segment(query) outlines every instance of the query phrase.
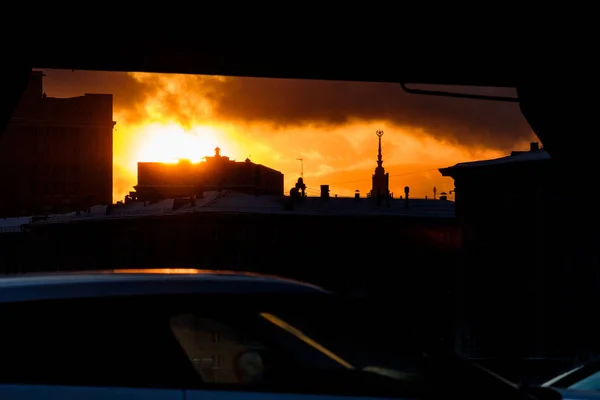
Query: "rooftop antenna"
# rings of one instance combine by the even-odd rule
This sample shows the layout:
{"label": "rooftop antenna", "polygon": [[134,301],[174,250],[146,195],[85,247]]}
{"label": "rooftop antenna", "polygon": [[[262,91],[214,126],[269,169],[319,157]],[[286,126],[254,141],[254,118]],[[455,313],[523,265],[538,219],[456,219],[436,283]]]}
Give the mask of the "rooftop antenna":
{"label": "rooftop antenna", "polygon": [[303,158],[297,158],[296,160],[300,161],[301,165],[301,176],[303,179]]}

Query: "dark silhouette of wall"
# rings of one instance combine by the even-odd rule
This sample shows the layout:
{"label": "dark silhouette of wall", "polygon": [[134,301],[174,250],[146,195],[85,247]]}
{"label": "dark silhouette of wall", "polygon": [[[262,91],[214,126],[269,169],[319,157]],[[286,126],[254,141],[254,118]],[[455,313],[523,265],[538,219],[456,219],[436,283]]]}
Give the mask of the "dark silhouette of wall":
{"label": "dark silhouette of wall", "polygon": [[89,94],[73,98],[48,98],[43,93],[42,85],[43,73],[32,72],[29,85],[3,134],[0,138],[0,180],[2,184],[2,192],[0,196],[0,215],[25,215],[37,212],[47,212],[52,210],[85,208],[95,204],[112,203],[112,163],[113,121],[113,99],[111,94]]}
{"label": "dark silhouette of wall", "polygon": [[149,216],[32,225],[24,232],[0,236],[0,271],[9,272],[136,268],[189,268],[251,271],[289,277],[317,284],[337,292],[374,298],[387,309],[394,310],[389,318],[397,318],[401,324],[405,315],[419,315],[431,328],[426,330],[433,336],[441,335],[451,342],[454,331],[457,262],[461,239],[461,232],[454,218],[379,216],[336,216],[285,214],[272,215],[254,214],[192,213],[167,216]]}
{"label": "dark silhouette of wall", "polygon": [[456,252],[460,244],[460,235],[453,219],[378,217],[343,217],[292,215],[218,214],[199,213],[157,217],[110,219],[94,221],[35,225],[31,231],[12,235],[14,242],[4,255],[4,268],[21,271],[41,271],[130,268],[189,268],[242,270],[280,275],[316,283],[337,291],[378,296],[384,299],[394,298],[400,313],[403,307],[414,308],[426,303],[439,310],[452,302],[438,298],[450,296],[453,290]]}
{"label": "dark silhouette of wall", "polygon": [[[598,342],[592,338],[598,330],[581,324],[589,319],[590,305],[600,302],[598,274],[569,267],[574,261],[568,254],[568,249],[576,246],[568,240],[576,234],[563,231],[573,211],[565,207],[566,191],[563,182],[556,181],[559,175],[558,166],[552,159],[480,165],[476,167],[448,169],[444,172],[455,179],[456,213],[463,227],[464,243],[463,285],[464,335],[470,343],[465,345],[466,352],[476,357],[499,357],[515,359],[525,357],[573,357],[578,354],[598,351]],[[580,207],[589,207],[589,203],[582,199]]]}

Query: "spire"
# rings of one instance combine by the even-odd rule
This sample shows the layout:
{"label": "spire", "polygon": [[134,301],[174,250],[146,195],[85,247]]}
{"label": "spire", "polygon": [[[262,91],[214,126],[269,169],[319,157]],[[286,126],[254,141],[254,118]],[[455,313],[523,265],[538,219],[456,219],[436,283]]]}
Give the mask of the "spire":
{"label": "spire", "polygon": [[378,201],[389,196],[389,174],[386,173],[384,167],[382,166],[383,162],[381,143],[381,139],[384,133],[382,130],[377,130],[376,134],[378,138],[378,149],[377,166],[372,177],[372,188],[370,196],[378,199]]}
{"label": "spire", "polygon": [[379,130],[375,132],[378,137],[378,152],[377,165],[378,165],[377,169],[382,169],[383,160],[382,157],[381,138],[382,137],[384,133],[382,130]]}

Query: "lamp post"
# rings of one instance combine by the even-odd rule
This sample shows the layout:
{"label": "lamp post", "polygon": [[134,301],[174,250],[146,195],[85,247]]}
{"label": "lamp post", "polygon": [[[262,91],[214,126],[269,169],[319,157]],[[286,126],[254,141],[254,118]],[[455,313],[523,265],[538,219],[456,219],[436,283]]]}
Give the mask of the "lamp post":
{"label": "lamp post", "polygon": [[297,158],[296,160],[300,161],[301,165],[301,176],[303,179],[303,158]]}

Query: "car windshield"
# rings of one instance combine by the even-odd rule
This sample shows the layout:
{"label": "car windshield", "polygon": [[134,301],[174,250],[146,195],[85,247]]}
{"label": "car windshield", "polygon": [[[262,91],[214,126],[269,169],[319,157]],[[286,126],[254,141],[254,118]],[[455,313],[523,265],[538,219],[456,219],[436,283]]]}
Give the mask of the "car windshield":
{"label": "car windshield", "polygon": [[[341,295],[372,299],[369,305],[310,304],[268,304],[253,311],[254,321],[266,335],[295,339],[293,345],[343,368],[411,378],[418,372],[424,355],[443,350],[470,359],[515,382],[541,384],[577,362],[600,355],[600,326],[589,317],[600,302],[600,269],[598,265],[599,221],[590,217],[596,206],[592,190],[597,164],[593,144],[579,143],[579,132],[593,132],[597,126],[581,112],[567,114],[565,107],[587,97],[557,93],[571,86],[546,83],[529,87],[526,78],[494,87],[452,86],[422,80],[399,84],[401,78],[367,81],[253,78],[244,74],[233,76],[200,75],[182,66],[186,74],[55,69],[15,59],[15,72],[2,74],[7,101],[0,126],[0,273],[18,273],[120,269],[227,270],[280,276],[314,284]],[[377,69],[397,70],[389,61],[361,60]],[[165,50],[161,58],[193,63],[192,58]],[[566,147],[547,138],[565,134]],[[275,73],[275,66],[266,61],[260,67]],[[432,70],[453,69],[434,62]],[[574,154],[579,163],[571,163],[565,154]],[[293,62],[300,70],[313,64]],[[314,73],[326,63],[314,64]],[[108,64],[121,57],[106,57]]]}

